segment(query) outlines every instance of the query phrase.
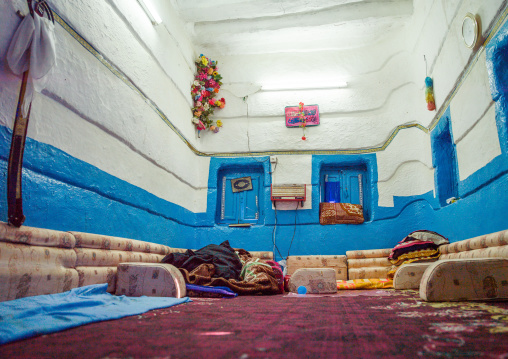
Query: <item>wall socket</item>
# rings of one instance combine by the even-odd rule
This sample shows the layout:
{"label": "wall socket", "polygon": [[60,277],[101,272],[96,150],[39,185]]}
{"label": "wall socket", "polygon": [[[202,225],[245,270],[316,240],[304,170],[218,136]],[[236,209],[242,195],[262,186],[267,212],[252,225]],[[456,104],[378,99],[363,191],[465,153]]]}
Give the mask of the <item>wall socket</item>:
{"label": "wall socket", "polygon": [[270,163],[272,164],[276,164],[277,162],[277,157],[275,156],[270,156]]}

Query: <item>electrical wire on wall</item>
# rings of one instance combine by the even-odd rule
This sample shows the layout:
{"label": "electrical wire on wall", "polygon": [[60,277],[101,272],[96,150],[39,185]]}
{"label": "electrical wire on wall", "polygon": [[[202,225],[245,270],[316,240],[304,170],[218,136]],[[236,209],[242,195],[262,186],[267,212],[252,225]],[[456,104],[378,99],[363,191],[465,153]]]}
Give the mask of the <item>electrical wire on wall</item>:
{"label": "electrical wire on wall", "polygon": [[250,122],[249,113],[249,106],[247,101],[248,97],[248,95],[244,97],[243,96],[243,100],[246,105],[247,113],[247,131],[246,133],[248,142],[248,152],[249,156],[257,162],[262,163],[269,161],[269,158],[265,160],[258,160],[250,153],[252,152],[250,146],[249,126]]}
{"label": "electrical wire on wall", "polygon": [[[250,123],[248,99],[248,96],[244,96],[243,100],[246,105],[247,121],[247,129],[246,136],[247,134],[248,153],[250,157],[254,160],[259,163],[264,163],[270,160],[270,158],[263,160],[259,160],[251,154],[252,152],[250,145],[249,127]],[[274,218],[274,227],[272,233],[273,252],[277,251],[277,252],[283,261],[287,260],[287,256],[285,260],[276,244],[276,240],[277,218],[277,211],[276,202],[274,202],[274,209],[275,213]],[[272,176],[275,171],[277,167],[278,162],[276,161],[272,171],[271,164],[270,167],[270,172],[269,170],[270,178],[270,182],[273,183],[273,179]],[[295,226],[296,224],[296,212],[295,214]],[[293,235],[293,240],[294,238],[295,232]],[[297,210],[299,205],[297,204]],[[295,231],[296,233],[296,226]],[[289,249],[288,254],[289,256]]]}
{"label": "electrical wire on wall", "polygon": [[277,211],[276,202],[273,202],[275,211],[275,220],[274,227],[272,233],[273,251],[275,254],[275,248],[282,260],[284,259],[283,255],[281,253],[276,244],[275,237],[276,230],[277,224]]}
{"label": "electrical wire on wall", "polygon": [[276,244],[275,236],[276,232],[277,222],[277,210],[276,203],[274,200],[275,216],[275,221],[274,228],[272,232],[273,251],[275,254],[275,250],[277,250],[277,252],[281,258],[281,260],[277,262],[282,265],[284,268],[284,275],[286,274],[287,262],[287,260],[290,254],[290,250],[295,237],[297,224],[297,211],[299,207],[300,203],[298,201],[295,210],[295,215],[294,230],[293,234],[292,239],[289,246],[287,256],[284,258]]}
{"label": "electrical wire on wall", "polygon": [[[259,160],[255,157],[251,155],[252,149],[251,151],[250,145],[249,126],[250,122],[249,111],[249,106],[247,101],[248,95],[244,97],[243,96],[243,100],[246,105],[247,121],[247,129],[246,133],[247,137],[248,151],[249,156],[254,160],[259,163],[263,163],[268,162],[270,158],[263,160]],[[275,238],[276,234],[277,222],[277,211],[276,202],[274,202],[275,217],[274,227],[272,232],[273,252],[277,251],[279,255],[282,259],[284,258],[276,244]],[[272,175],[275,171],[277,166],[277,162],[276,161],[273,169],[273,171],[270,164],[270,171],[268,172],[270,175],[270,183],[274,182],[273,181]]]}
{"label": "electrical wire on wall", "polygon": [[295,211],[295,216],[294,231],[292,239],[290,245],[288,249],[288,253],[286,258],[286,262],[289,256],[291,247],[294,239],[295,237],[297,222],[297,211],[299,207],[300,202],[297,202],[297,205]]}

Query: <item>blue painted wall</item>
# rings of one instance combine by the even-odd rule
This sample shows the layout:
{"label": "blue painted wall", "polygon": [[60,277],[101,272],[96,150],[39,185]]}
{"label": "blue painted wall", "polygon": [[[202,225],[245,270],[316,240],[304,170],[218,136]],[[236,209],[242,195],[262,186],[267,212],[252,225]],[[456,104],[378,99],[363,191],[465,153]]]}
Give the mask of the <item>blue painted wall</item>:
{"label": "blue painted wall", "polygon": [[[185,247],[193,237],[197,216],[183,208],[163,200],[139,188],[106,173],[91,165],[75,158],[52,146],[27,138],[24,157],[23,180],[23,208],[26,218],[25,225],[67,231],[78,231],[103,234],[138,239],[170,245],[174,247]],[[6,192],[7,164],[12,131],[0,125],[0,174],[2,179],[0,183],[0,220],[7,222],[7,203]]]}
{"label": "blue painted wall", "polygon": [[[377,207],[377,161],[374,155],[313,156],[312,195],[313,201],[311,210],[278,211],[276,228],[274,211],[269,200],[271,181],[268,158],[211,158],[210,169],[207,212],[195,214],[114,177],[51,146],[28,139],[25,154],[23,182],[24,210],[27,217],[26,225],[61,230],[72,230],[134,238],[183,248],[199,248],[207,244],[229,240],[234,246],[257,250],[272,250],[275,236],[277,257],[284,257],[289,254],[344,254],[346,250],[391,247],[411,231],[424,228],[439,232],[454,241],[507,228],[508,202],[504,194],[508,193],[508,161],[505,152],[465,181],[460,183],[459,190],[460,201],[442,208],[431,192],[421,196],[396,198],[394,208]],[[319,172],[321,167],[333,163],[366,165],[372,190],[368,199],[372,214],[370,221],[360,225],[333,225],[323,226],[319,224]],[[265,173],[263,186],[264,210],[263,222],[250,228],[234,228],[216,224],[217,198],[217,175],[224,167],[261,165]],[[6,192],[6,163],[9,150],[11,131],[3,126],[0,130],[1,220],[7,220]]]}
{"label": "blue painted wall", "polygon": [[[273,250],[275,241],[277,258],[298,254],[343,254],[348,250],[392,247],[410,232],[419,229],[433,230],[455,241],[508,228],[508,84],[508,25],[504,25],[487,47],[487,60],[492,94],[496,104],[496,118],[502,154],[463,181],[458,181],[453,193],[461,200],[448,206],[443,200],[448,194],[435,198],[431,192],[418,196],[394,198],[394,207],[378,207],[376,154],[325,156],[312,156],[312,209],[274,212],[269,199],[271,179],[268,157],[248,158],[212,158],[210,164],[206,213],[194,213],[159,198],[141,189],[110,175],[51,146],[27,138],[23,177],[24,211],[27,219],[24,225],[62,230],[73,230],[132,238],[184,248],[199,248],[207,244],[229,240],[233,246],[256,250]],[[330,165],[361,165],[366,167],[370,191],[366,188],[365,202],[370,208],[370,219],[362,225],[333,225],[323,226],[319,224],[319,175],[322,168]],[[233,228],[216,223],[218,191],[218,173],[225,168],[245,168],[253,165],[261,167],[264,174],[261,192],[263,216],[260,223],[249,228]],[[11,131],[5,127],[0,128],[0,220],[7,221],[6,180]],[[441,136],[449,125],[450,114],[447,110],[431,134],[434,150],[434,165],[439,167],[445,160],[438,148]],[[436,174],[436,183],[441,179],[439,169]],[[456,164],[452,163],[445,173],[455,168]]]}

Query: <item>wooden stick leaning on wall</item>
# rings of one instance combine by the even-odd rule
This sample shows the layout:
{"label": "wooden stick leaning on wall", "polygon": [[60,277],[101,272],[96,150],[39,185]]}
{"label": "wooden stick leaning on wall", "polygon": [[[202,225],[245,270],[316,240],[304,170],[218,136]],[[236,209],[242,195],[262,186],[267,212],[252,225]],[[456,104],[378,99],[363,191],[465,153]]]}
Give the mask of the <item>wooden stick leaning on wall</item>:
{"label": "wooden stick leaning on wall", "polygon": [[26,117],[23,117],[22,108],[25,96],[28,79],[28,70],[23,75],[13,131],[8,164],[7,189],[8,211],[8,220],[9,224],[19,227],[22,225],[26,218],[23,213],[22,202],[22,178],[23,156],[29,118],[31,110],[31,104]]}
{"label": "wooden stick leaning on wall", "polygon": [[[11,42],[7,55],[7,61],[13,73],[22,76],[22,81],[14,124],[8,164],[7,189],[8,215],[8,223],[19,228],[25,220],[22,205],[22,174],[24,150],[34,91],[41,91],[44,86],[42,79],[46,77],[56,62],[56,50],[53,30],[54,24],[54,16],[46,0],[26,0],[30,14],[25,16],[18,10],[17,14],[24,19],[19,26]],[[46,14],[50,22],[43,19]],[[28,101],[29,105],[27,110]]]}

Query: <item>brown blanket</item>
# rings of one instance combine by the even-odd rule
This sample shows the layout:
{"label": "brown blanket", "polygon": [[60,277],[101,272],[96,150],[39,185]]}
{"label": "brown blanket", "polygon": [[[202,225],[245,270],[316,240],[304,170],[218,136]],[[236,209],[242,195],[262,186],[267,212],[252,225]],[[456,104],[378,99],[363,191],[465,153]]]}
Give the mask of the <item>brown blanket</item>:
{"label": "brown blanket", "polygon": [[251,253],[239,248],[238,253],[243,265],[242,270],[242,275],[243,280],[239,281],[234,279],[214,278],[215,268],[213,264],[205,263],[198,266],[190,272],[183,268],[179,268],[184,277],[186,283],[198,285],[211,286],[225,286],[229,288],[240,295],[265,294],[275,294],[279,293],[279,289],[278,282],[271,267],[258,258],[252,257]]}

